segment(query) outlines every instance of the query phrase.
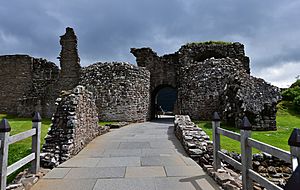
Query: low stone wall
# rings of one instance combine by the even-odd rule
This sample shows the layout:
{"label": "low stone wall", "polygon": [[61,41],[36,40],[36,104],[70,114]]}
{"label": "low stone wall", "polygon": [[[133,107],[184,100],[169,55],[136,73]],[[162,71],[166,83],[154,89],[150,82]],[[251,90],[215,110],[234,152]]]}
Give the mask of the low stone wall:
{"label": "low stone wall", "polygon": [[71,91],[65,91],[56,101],[57,108],[55,114],[53,115],[51,127],[48,134],[45,138],[45,144],[43,145],[41,157],[41,165],[44,167],[52,168],[65,161],[72,157],[72,155],[75,155],[81,150],[93,139],[97,136],[109,130],[109,128],[101,128],[98,124],[98,116],[97,109],[94,98],[92,93],[87,90],[82,86],[77,86]]}
{"label": "low stone wall", "polygon": [[[233,168],[232,166],[224,162],[221,163],[222,167],[218,171],[214,171],[212,164],[213,162],[213,143],[210,139],[208,135],[200,128],[195,125],[190,119],[189,115],[175,115],[174,128],[176,137],[179,139],[189,156],[199,163],[207,173],[217,181],[224,189],[233,190],[238,190],[242,189],[241,173]],[[268,178],[269,180],[282,187],[284,186],[291,175],[292,171],[291,166],[283,161],[273,156],[266,153],[260,154],[253,154],[253,169],[257,172],[262,176]],[[236,160],[240,162],[241,157],[239,154],[226,151],[227,150],[221,150],[226,154],[230,156]],[[254,189],[259,190],[264,189],[259,184],[255,183]]]}

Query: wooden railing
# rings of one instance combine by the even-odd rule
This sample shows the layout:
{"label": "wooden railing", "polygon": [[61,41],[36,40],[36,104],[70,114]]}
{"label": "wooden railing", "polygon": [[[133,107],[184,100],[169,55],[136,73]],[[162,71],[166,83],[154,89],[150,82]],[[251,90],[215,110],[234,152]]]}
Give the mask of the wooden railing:
{"label": "wooden railing", "polygon": [[[32,129],[12,136],[10,136],[11,127],[6,119],[3,119],[0,124],[0,181],[0,190],[5,190],[6,186],[7,176],[11,174],[26,164],[31,162],[31,173],[37,174],[40,168],[40,147],[41,125],[41,120],[40,113],[36,112],[32,120]],[[18,161],[9,166],[8,165],[8,153],[9,145],[27,138],[32,137],[32,146],[31,150],[32,153]]]}
{"label": "wooden railing", "polygon": [[[270,154],[278,158],[283,160],[288,163],[291,163],[294,171],[298,165],[300,156],[300,130],[295,128],[291,135],[288,142],[291,148],[291,152],[286,151],[264,143],[251,138],[251,131],[252,127],[247,117],[244,117],[242,124],[240,128],[240,134],[238,133],[227,130],[220,127],[220,119],[219,115],[215,112],[213,116],[212,126],[213,130],[213,140],[214,150],[213,154],[214,158],[213,166],[216,171],[221,168],[221,160],[223,160],[234,167],[236,169],[242,172],[242,178],[243,190],[253,190],[253,180],[268,189],[275,190],[283,190],[282,188],[276,185],[270,181],[263,177],[252,169],[252,147],[262,151]],[[241,146],[241,163],[235,160],[229,156],[220,151],[220,135],[222,135],[232,139],[240,142]]]}

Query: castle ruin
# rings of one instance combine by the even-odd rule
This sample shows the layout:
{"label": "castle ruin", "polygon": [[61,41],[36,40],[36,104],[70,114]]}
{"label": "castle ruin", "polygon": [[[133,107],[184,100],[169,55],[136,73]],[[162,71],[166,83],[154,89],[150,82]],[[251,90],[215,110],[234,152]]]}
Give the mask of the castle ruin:
{"label": "castle ruin", "polygon": [[70,90],[79,84],[85,86],[89,91],[93,92],[98,110],[99,120],[116,121],[144,121],[152,119],[155,113],[155,107],[157,96],[160,90],[167,87],[173,89],[176,93],[176,99],[174,103],[174,114],[185,114],[190,115],[192,119],[210,120],[213,112],[218,110],[223,120],[234,123],[237,127],[242,117],[246,114],[256,130],[276,130],[276,105],[280,98],[280,92],[278,88],[250,75],[249,59],[245,54],[243,45],[239,43],[192,43],[184,45],[176,52],[170,55],[158,56],[151,48],[132,48],[131,52],[136,58],[137,66],[122,62],[104,63],[96,63],[82,69],[77,48],[77,38],[72,28],[67,28],[65,33],[60,40],[62,48],[59,59],[61,70],[53,63],[43,59],[34,58],[27,55],[10,55],[0,56],[0,84],[2,88],[0,95],[0,113],[6,113],[27,116],[34,111],[38,111],[45,117],[51,117],[55,110],[55,100],[62,91]]}

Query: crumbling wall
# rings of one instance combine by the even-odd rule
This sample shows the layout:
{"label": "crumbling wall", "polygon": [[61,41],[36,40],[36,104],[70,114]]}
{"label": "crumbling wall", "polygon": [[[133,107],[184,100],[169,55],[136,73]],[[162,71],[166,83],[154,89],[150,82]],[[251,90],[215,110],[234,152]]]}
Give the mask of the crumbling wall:
{"label": "crumbling wall", "polygon": [[189,115],[194,119],[200,120],[206,120],[210,119],[213,112],[217,111],[221,111],[222,107],[220,99],[220,95],[222,94],[227,81],[226,79],[231,75],[238,71],[243,70],[243,66],[239,60],[235,59],[228,58],[224,58],[218,59],[211,58],[206,60],[203,62],[197,62],[193,61],[185,63],[178,71],[178,77],[180,78],[180,82],[178,85],[178,97],[180,100],[179,106],[181,110],[181,113]]}
{"label": "crumbling wall", "polygon": [[80,84],[85,86],[94,93],[96,100],[96,104],[99,110],[99,119],[109,121],[144,121],[149,118],[148,110],[149,106],[150,75],[148,71],[128,63],[122,63],[115,62],[111,63],[97,63],[82,69],[81,79]]}
{"label": "crumbling wall", "polygon": [[30,88],[32,84],[32,78],[31,71],[33,59],[32,57],[25,55],[13,55],[9,56],[7,55],[5,56],[0,56],[0,61],[1,65],[0,70],[0,84],[1,88],[0,93],[0,111],[5,113],[12,114],[17,114],[18,101]]}
{"label": "crumbling wall", "polygon": [[42,156],[41,161],[43,166],[48,167],[54,167],[63,162],[67,160],[72,156],[77,154],[81,150],[93,139],[100,134],[107,131],[105,128],[104,132],[98,125],[98,117],[97,108],[93,94],[87,90],[82,86],[77,86],[71,91],[66,91],[56,100],[57,107],[56,111],[52,119],[52,124],[47,136],[45,138],[45,143],[42,149]]}
{"label": "crumbling wall", "polygon": [[80,59],[78,54],[77,43],[77,37],[75,34],[74,30],[71,28],[67,27],[66,29],[66,33],[60,37],[60,43],[61,47],[60,58],[59,56],[61,70],[59,84],[60,89],[63,90],[69,90],[74,88],[78,84],[80,77]]}
{"label": "crumbling wall", "polygon": [[249,63],[250,62],[249,57],[245,56],[244,45],[240,43],[236,42],[235,43],[225,42],[205,42],[201,43],[189,43],[185,45],[184,45],[179,49],[178,54],[180,55],[179,60],[179,61],[181,65],[188,64],[192,61],[197,62],[202,62],[207,59],[214,57],[216,59],[224,58],[228,57],[234,59],[238,59],[241,63],[248,74],[250,74],[250,70]]}
{"label": "crumbling wall", "polygon": [[[135,56],[138,66],[144,67],[150,71],[151,75],[150,81],[151,105],[151,115],[154,116],[154,110],[155,96],[157,92],[157,88],[161,86],[171,86],[177,90],[176,114],[186,114],[190,115],[192,119],[210,119],[212,113],[216,111],[223,113],[225,121],[232,121],[237,125],[244,114],[251,119],[255,129],[262,130],[276,129],[276,123],[275,119],[276,111],[276,105],[280,98],[278,88],[268,84],[264,80],[255,78],[250,76],[249,58],[245,54],[243,44],[238,43],[216,42],[204,42],[202,43],[189,43],[181,47],[178,51],[173,54],[163,56],[159,56],[149,48],[131,49],[131,53]],[[224,99],[227,96],[231,98]]]}
{"label": "crumbling wall", "polygon": [[276,130],[276,108],[277,102],[281,100],[280,89],[267,83],[262,79],[256,78],[241,72],[238,72],[233,75],[229,76],[227,79],[226,85],[223,92],[220,97],[222,102],[223,102],[221,112],[222,110],[223,120],[230,122],[235,123],[236,127],[240,126],[241,121],[243,116],[246,115],[252,124],[254,130]]}
{"label": "crumbling wall", "polygon": [[31,116],[32,111],[38,111],[42,116],[47,117],[51,117],[55,108],[54,109],[55,98],[49,98],[50,93],[52,95],[51,91],[49,91],[49,87],[53,84],[57,82],[59,74],[59,69],[55,64],[44,59],[33,58],[31,69],[31,73],[32,77],[30,82],[31,84],[22,97],[18,99],[17,114],[20,116],[26,117]]}
{"label": "crumbling wall", "polygon": [[0,92],[0,112],[11,114],[15,114],[21,116],[31,116],[32,111],[39,111],[43,116],[44,110],[42,108],[52,103],[46,102],[47,90],[47,86],[55,82],[58,78],[59,69],[55,64],[44,59],[40,59],[31,57],[27,55],[7,55],[5,56],[0,56],[1,69],[0,70],[0,85],[2,89]]}

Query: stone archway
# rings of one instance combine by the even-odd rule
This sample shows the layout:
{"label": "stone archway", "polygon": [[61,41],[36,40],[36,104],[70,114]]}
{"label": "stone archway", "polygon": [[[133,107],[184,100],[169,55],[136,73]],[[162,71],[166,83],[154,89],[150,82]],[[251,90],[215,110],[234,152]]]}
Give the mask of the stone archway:
{"label": "stone archway", "polygon": [[161,106],[165,113],[169,115],[174,115],[174,111],[176,110],[177,98],[177,89],[170,85],[159,85],[152,91],[151,96],[151,119],[154,119],[155,117],[156,109],[156,105]]}

